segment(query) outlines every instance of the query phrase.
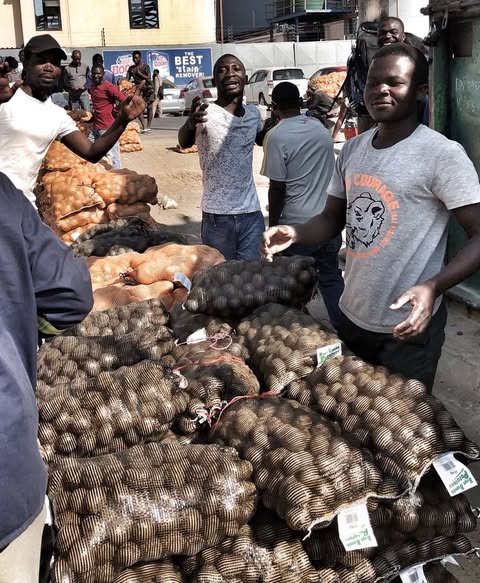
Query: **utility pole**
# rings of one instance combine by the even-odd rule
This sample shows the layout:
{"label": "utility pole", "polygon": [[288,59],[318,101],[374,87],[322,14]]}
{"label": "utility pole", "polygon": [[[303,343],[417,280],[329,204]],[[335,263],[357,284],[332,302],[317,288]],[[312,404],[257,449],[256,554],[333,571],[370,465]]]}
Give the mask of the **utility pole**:
{"label": "utility pole", "polygon": [[367,21],[372,21],[380,19],[380,18],[388,15],[389,11],[389,0],[359,0],[358,5],[358,13],[359,23]]}
{"label": "utility pole", "polygon": [[222,46],[224,43],[224,36],[223,17],[223,0],[219,0],[219,10],[220,30],[220,40]]}

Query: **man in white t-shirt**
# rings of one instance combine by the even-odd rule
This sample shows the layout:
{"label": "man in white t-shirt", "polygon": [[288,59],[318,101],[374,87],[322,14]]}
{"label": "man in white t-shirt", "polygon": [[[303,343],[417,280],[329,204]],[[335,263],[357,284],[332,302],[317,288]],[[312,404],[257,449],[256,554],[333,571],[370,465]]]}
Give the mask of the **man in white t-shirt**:
{"label": "man in white t-shirt", "polygon": [[66,54],[57,42],[52,36],[47,34],[33,37],[24,48],[25,57],[23,74],[24,80],[11,85],[5,77],[0,77],[0,150],[2,154],[2,170],[35,206],[35,197],[33,191],[42,161],[51,143],[57,138],[76,154],[93,163],[98,162],[115,144],[123,132],[127,124],[138,116],[144,109],[145,105],[138,89],[136,94],[124,102],[119,115],[107,132],[92,144],[84,134],[78,130],[75,124],[65,111],[52,102],[50,95],[56,91],[61,72],[61,60],[66,58]]}
{"label": "man in white t-shirt", "polygon": [[[337,161],[324,211],[305,224],[273,227],[264,233],[263,253],[267,260],[293,243],[319,244],[337,235],[346,226],[347,250],[344,293],[339,304],[341,317],[337,328],[340,336],[353,352],[366,360],[423,382],[431,391],[445,336],[446,311],[441,295],[480,269],[480,187],[476,170],[461,146],[419,123],[417,107],[427,89],[428,67],[426,59],[419,51],[403,43],[396,43],[379,49],[369,69],[365,93],[365,103],[377,127],[346,143]],[[466,231],[468,240],[462,250],[447,265],[443,265],[450,212]]]}
{"label": "man in white t-shirt", "polygon": [[[293,225],[305,222],[323,210],[327,197],[326,191],[332,176],[335,162],[333,142],[330,133],[318,119],[301,114],[301,101],[298,88],[291,82],[281,82],[272,91],[272,112],[276,125],[266,134],[263,145],[264,149],[264,158],[261,173],[270,179],[268,198],[269,206],[269,226],[284,225]],[[340,234],[331,241],[318,246],[293,245],[283,253],[289,255],[302,255],[314,257],[318,274],[318,284],[331,321],[335,326],[338,318],[338,303],[344,289],[343,277],[338,265],[338,254],[342,241]]]}
{"label": "man in white t-shirt", "polygon": [[246,79],[244,64],[234,55],[222,55],[214,65],[214,80],[218,96],[215,103],[209,104],[194,100],[189,118],[179,131],[178,137],[180,146],[184,148],[197,144],[203,177],[202,218],[202,242],[217,249],[228,259],[256,260],[260,258],[259,247],[265,226],[255,186],[252,167],[254,144],[262,139],[263,124],[257,108],[252,105],[243,106],[242,100]]}

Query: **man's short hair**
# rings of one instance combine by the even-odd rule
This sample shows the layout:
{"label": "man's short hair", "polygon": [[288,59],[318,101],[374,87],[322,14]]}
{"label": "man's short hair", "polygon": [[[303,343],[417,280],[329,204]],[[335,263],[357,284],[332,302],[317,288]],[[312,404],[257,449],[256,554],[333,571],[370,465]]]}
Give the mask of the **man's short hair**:
{"label": "man's short hair", "polygon": [[392,16],[385,16],[380,19],[380,20],[378,24],[378,29],[379,29],[388,21],[393,21],[397,23],[401,28],[403,32],[405,31],[405,27],[403,22],[400,18]]}
{"label": "man's short hair", "polygon": [[102,55],[97,53],[98,54],[94,54],[92,58],[92,63],[94,63],[94,64],[98,62],[103,63],[103,57]]}
{"label": "man's short hair", "polygon": [[390,56],[399,56],[408,58],[414,63],[414,79],[416,86],[422,85],[428,83],[428,62],[424,55],[417,49],[405,43],[395,43],[386,45],[378,50],[371,63],[378,59]]}
{"label": "man's short hair", "polygon": [[137,50],[134,50],[132,53],[132,58],[136,55],[142,56],[141,55],[141,51]]}
{"label": "man's short hair", "polygon": [[241,65],[245,71],[245,67],[243,63],[236,55],[230,54],[224,54],[218,58],[214,65],[213,72],[213,76],[215,77],[217,73],[218,66],[220,62],[221,61],[226,58],[233,58],[237,60]]}
{"label": "man's short hair", "polygon": [[297,86],[290,82],[282,82],[277,85],[273,88],[271,99],[274,104],[281,108],[294,107],[298,107],[300,100],[300,94]]}

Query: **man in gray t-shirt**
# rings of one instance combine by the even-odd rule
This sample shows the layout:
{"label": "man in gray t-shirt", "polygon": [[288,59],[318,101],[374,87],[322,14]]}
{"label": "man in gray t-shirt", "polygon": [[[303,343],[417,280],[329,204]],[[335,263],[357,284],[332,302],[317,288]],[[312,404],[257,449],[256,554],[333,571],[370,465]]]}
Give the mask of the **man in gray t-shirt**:
{"label": "man in gray t-shirt", "polygon": [[[443,293],[480,268],[480,187],[475,169],[461,147],[418,122],[417,104],[425,94],[428,69],[425,57],[409,45],[397,43],[379,49],[369,70],[364,102],[379,127],[347,143],[338,159],[324,211],[304,225],[276,227],[265,232],[263,252],[267,259],[294,243],[320,243],[332,237],[346,227],[348,247],[345,276],[345,291],[340,301],[341,317],[338,329],[340,336],[354,353],[368,361],[385,366],[391,370],[422,381],[431,391],[444,337],[446,310],[441,301]],[[465,230],[469,239],[463,249],[446,267],[443,263],[450,210]]]}
{"label": "man in gray t-shirt", "polygon": [[[320,121],[312,117],[308,117],[300,113],[300,95],[297,87],[288,81],[277,85],[272,92],[272,106],[273,118],[277,123],[267,134],[264,140],[264,159],[261,173],[270,179],[268,198],[269,204],[269,227],[281,224],[292,225],[306,221],[323,210],[327,196],[327,188],[331,179],[335,163],[333,141],[330,134]],[[293,245],[283,253],[290,255],[307,255],[315,258],[319,279],[319,287],[331,320],[335,326],[338,316],[338,304],[345,285],[338,264],[338,252],[341,246],[341,234],[334,239],[320,246],[309,247],[298,245]]]}

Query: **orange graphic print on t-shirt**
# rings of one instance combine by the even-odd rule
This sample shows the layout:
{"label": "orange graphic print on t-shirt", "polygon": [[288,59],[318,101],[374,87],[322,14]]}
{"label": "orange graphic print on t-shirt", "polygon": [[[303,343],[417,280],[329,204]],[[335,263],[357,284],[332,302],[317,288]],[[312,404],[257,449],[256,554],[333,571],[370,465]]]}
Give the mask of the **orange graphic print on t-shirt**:
{"label": "orange graphic print on t-shirt", "polygon": [[389,244],[395,232],[398,222],[398,211],[400,204],[392,190],[377,177],[366,174],[355,174],[346,179],[347,205],[347,220],[346,224],[347,242],[347,254],[358,259],[364,259],[374,256]]}

